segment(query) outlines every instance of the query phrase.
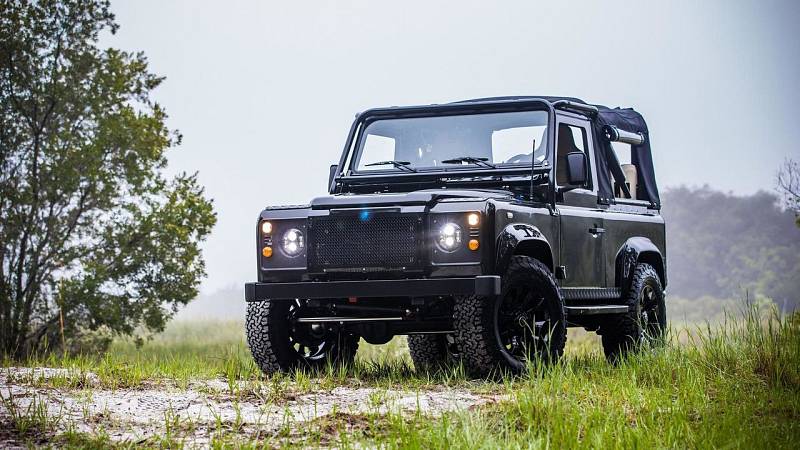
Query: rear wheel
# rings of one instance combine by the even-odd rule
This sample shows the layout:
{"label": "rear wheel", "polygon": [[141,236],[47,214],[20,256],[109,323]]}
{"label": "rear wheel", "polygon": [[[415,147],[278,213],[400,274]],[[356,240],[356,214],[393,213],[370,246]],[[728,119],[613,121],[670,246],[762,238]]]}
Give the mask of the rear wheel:
{"label": "rear wheel", "polygon": [[625,298],[625,304],[630,308],[628,313],[608,318],[600,330],[604,352],[609,361],[617,361],[623,356],[644,346],[661,345],[664,341],[666,322],[665,296],[658,273],[650,264],[640,263],[636,265],[630,287]]}
{"label": "rear wheel", "polygon": [[458,360],[458,352],[452,335],[438,334],[412,334],[407,338],[410,355],[417,371],[430,371],[445,368]]}
{"label": "rear wheel", "polygon": [[566,325],[563,301],[556,284],[548,268],[538,260],[523,256],[514,256],[511,261],[502,282],[502,294],[495,298],[487,298],[471,296],[457,300],[454,307],[454,326],[456,333],[456,340],[468,369],[473,375],[483,377],[497,370],[504,372],[522,373],[530,360],[549,362],[555,361],[562,355],[566,339]]}
{"label": "rear wheel", "polygon": [[298,368],[319,368],[328,363],[352,363],[358,347],[358,337],[327,327],[323,324],[296,323],[297,316],[304,307],[303,300],[287,301],[267,301],[251,302],[247,304],[246,328],[247,342],[256,363],[265,374],[286,373]]}

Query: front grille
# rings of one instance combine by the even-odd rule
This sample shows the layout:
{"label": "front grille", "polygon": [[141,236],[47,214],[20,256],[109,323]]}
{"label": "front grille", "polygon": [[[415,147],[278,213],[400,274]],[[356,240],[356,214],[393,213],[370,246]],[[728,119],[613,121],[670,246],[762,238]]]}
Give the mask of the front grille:
{"label": "front grille", "polygon": [[310,221],[308,263],[310,272],[369,272],[406,270],[420,267],[420,263],[418,242],[420,238],[422,221],[420,215],[387,213],[371,214],[364,213],[359,215],[349,214],[333,214],[329,216],[312,217]]}

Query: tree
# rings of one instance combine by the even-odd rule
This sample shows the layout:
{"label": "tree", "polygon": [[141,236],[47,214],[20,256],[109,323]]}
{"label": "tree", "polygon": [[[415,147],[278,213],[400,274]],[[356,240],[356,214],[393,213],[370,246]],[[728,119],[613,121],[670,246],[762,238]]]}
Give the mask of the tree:
{"label": "tree", "polygon": [[194,298],[205,268],[199,246],[217,221],[211,204],[194,175],[181,174],[169,179],[163,173],[166,163],[165,151],[179,144],[181,135],[167,128],[165,111],[150,96],[163,79],[150,73],[144,54],[97,48],[99,32],[118,30],[107,0],[33,1],[0,0],[0,229],[0,353],[17,356],[58,347],[64,336],[73,343],[99,330],[125,335],[136,335],[140,330],[159,331],[179,307]]}
{"label": "tree", "polygon": [[662,194],[663,206],[662,212],[666,223],[668,283],[670,295],[696,299],[704,296],[741,299],[745,294],[770,297],[782,308],[792,310],[800,306],[797,295],[800,290],[800,230],[795,225],[794,215],[780,206],[779,199],[775,194],[762,191],[751,195],[739,196],[713,190],[707,187],[697,188],[678,187],[665,190]]}
{"label": "tree", "polygon": [[800,228],[800,164],[791,159],[786,159],[782,167],[779,169],[777,177],[777,189],[783,198],[784,204],[786,208],[794,212],[796,218],[795,223]]}

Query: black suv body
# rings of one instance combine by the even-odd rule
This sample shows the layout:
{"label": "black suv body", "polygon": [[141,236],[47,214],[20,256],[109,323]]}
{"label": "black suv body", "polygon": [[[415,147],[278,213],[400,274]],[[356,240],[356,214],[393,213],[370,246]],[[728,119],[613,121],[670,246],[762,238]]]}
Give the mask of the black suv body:
{"label": "black suv body", "polygon": [[256,228],[257,282],[246,284],[248,344],[264,372],[286,371],[298,366],[352,360],[359,338],[380,345],[396,335],[408,335],[411,357],[420,369],[462,360],[472,373],[484,375],[496,368],[519,372],[533,359],[553,360],[562,354],[567,326],[579,326],[600,333],[607,356],[614,359],[647,341],[658,342],[665,327],[666,252],[664,228],[646,124],[636,111],[588,104],[578,99],[557,97],[505,97],[437,105],[372,109],[358,115],[349,133],[342,156],[329,175],[329,195],[312,200],[308,205],[269,207],[261,212]]}

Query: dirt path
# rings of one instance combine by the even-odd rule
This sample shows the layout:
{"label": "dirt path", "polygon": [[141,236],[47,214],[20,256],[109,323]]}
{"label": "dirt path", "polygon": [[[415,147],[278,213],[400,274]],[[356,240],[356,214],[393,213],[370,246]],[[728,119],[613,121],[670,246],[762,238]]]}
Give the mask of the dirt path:
{"label": "dirt path", "polygon": [[[134,389],[110,389],[102,386],[95,375],[62,369],[0,368],[0,395],[2,399],[0,410],[0,423],[11,424],[14,415],[33,418],[45,430],[44,435],[56,435],[70,429],[95,435],[105,432],[112,441],[142,442],[169,435],[174,436],[191,446],[206,446],[217,433],[232,431],[259,441],[274,436],[284,436],[302,441],[311,426],[327,419],[343,419],[356,429],[365,421],[390,414],[421,414],[434,417],[448,411],[462,409],[499,400],[494,396],[480,395],[464,390],[445,389],[419,391],[341,386],[328,390],[310,388],[300,392],[289,386],[276,392],[266,383],[253,382],[230,385],[224,380],[198,380],[189,382],[184,390],[171,381],[148,382]],[[8,435],[5,444],[13,444],[14,436]],[[0,433],[0,447],[4,447],[3,437]]]}

